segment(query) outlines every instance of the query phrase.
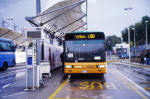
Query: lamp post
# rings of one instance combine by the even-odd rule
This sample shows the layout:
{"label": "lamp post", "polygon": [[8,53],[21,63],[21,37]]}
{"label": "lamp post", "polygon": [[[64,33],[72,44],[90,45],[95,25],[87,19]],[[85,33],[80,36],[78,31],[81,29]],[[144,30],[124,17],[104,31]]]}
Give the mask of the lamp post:
{"label": "lamp post", "polygon": [[132,28],[132,29],[134,32],[134,57],[136,54],[136,41],[135,32],[135,28]]}
{"label": "lamp post", "polygon": [[[130,28],[128,28],[128,38],[129,50],[129,62],[131,59],[131,55],[130,48],[131,50],[130,45]],[[128,8],[124,8],[125,11],[130,11],[134,8],[130,7]]]}
{"label": "lamp post", "polygon": [[128,38],[129,50],[129,62],[131,60],[131,56],[130,47],[130,28],[128,28]]}
{"label": "lamp post", "polygon": [[147,33],[147,26],[148,20],[145,21],[146,25],[146,49],[148,49],[148,44],[147,46],[148,42]]}

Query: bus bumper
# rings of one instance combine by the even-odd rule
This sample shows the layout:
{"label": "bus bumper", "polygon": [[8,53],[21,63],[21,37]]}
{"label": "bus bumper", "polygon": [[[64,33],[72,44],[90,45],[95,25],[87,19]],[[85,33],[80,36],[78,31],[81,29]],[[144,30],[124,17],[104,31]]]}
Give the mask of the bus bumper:
{"label": "bus bumper", "polygon": [[64,72],[66,74],[106,74],[107,72],[106,73],[106,68],[102,68],[98,69],[65,69]]}

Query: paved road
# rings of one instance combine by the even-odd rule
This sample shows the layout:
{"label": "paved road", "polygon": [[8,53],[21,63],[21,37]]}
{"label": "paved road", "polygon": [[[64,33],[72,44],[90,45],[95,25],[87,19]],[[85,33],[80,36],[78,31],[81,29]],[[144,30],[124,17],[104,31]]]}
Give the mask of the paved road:
{"label": "paved road", "polygon": [[120,69],[116,68],[117,67],[113,65],[115,64],[108,64],[108,72],[105,76],[89,75],[76,75],[72,76],[70,80],[68,79],[65,80],[59,87],[49,98],[50,99],[88,99],[148,99],[149,95],[149,93],[147,92],[141,87],[135,83],[130,79],[122,74],[122,70],[120,73]]}
{"label": "paved road", "polygon": [[64,75],[61,68],[56,70],[52,72],[52,78],[47,78],[44,87],[43,85],[40,89],[33,91],[24,91],[25,85],[25,67],[16,67],[8,69],[8,71],[4,73],[0,72],[1,77],[0,78],[0,99],[148,99],[150,98],[150,94],[148,91],[149,85],[149,76],[146,74],[144,74],[146,69],[139,67],[129,65],[131,64],[126,64],[118,62],[113,62],[115,63],[109,63],[108,66],[108,72],[105,76],[99,75],[73,75],[69,80],[66,75]]}

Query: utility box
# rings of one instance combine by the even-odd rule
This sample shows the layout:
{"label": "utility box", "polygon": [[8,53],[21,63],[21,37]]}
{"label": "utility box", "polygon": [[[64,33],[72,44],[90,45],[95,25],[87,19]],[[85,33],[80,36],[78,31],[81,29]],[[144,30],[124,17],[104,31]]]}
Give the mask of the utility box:
{"label": "utility box", "polygon": [[50,69],[50,65],[49,62],[41,62],[41,66],[40,71],[43,76],[47,76],[50,77],[51,75]]}

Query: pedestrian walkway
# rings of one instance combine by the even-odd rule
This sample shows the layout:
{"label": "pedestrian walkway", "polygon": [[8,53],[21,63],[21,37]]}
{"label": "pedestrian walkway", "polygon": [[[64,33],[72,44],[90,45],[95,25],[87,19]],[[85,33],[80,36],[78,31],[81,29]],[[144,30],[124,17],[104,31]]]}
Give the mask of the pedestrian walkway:
{"label": "pedestrian walkway", "polygon": [[119,59],[115,60],[108,60],[108,62],[117,62],[129,64],[136,66],[144,67],[149,68],[150,68],[150,65],[143,64],[134,62],[131,62],[127,59]]}

